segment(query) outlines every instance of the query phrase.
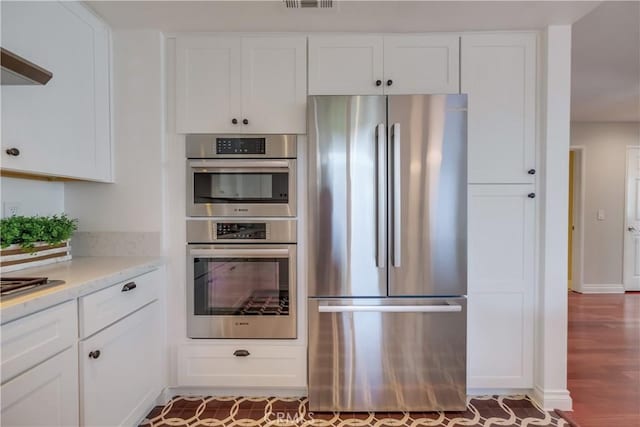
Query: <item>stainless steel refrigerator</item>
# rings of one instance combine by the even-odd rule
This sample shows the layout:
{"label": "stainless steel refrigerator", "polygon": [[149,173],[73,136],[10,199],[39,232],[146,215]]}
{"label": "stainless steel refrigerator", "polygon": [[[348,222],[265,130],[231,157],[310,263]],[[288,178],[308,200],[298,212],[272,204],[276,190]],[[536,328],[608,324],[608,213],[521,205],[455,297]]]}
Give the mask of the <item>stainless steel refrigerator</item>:
{"label": "stainless steel refrigerator", "polygon": [[466,95],[412,95],[408,96],[313,96],[309,98],[309,244],[308,287],[309,345],[309,409],[315,411],[388,411],[463,410],[466,406],[467,181]]}

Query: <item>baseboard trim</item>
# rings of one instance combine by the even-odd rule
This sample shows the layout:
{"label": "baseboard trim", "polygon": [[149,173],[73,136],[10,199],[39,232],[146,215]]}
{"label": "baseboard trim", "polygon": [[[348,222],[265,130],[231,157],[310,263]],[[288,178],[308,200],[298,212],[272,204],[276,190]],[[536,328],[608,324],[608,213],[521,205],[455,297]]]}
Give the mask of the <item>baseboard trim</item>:
{"label": "baseboard trim", "polygon": [[617,294],[624,293],[626,288],[621,284],[583,284],[578,292],[586,294],[593,294],[597,293],[608,294]]}
{"label": "baseboard trim", "polygon": [[533,392],[533,389],[527,388],[467,388],[467,397],[480,396],[493,396],[497,395],[501,396],[510,395],[524,395],[531,396]]}
{"label": "baseboard trim", "polygon": [[258,397],[270,396],[277,397],[294,397],[307,396],[308,392],[306,387],[276,388],[250,387],[240,387],[236,388],[232,387],[191,386],[190,386],[177,386],[165,388],[164,396],[167,402],[175,396],[235,396]]}
{"label": "baseboard trim", "polygon": [[572,411],[572,400],[569,391],[565,389],[555,390],[544,390],[537,386],[535,386],[531,396],[532,400],[545,410],[550,410],[559,409],[565,411]]}

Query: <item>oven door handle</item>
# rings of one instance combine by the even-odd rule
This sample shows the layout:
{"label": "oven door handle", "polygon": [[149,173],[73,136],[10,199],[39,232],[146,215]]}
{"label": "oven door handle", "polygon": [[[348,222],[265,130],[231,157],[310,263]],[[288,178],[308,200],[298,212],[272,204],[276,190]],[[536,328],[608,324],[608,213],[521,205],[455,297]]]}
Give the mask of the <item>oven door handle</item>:
{"label": "oven door handle", "polygon": [[275,248],[270,249],[191,249],[189,252],[192,257],[205,257],[228,258],[246,257],[247,258],[262,258],[285,257],[290,256],[290,251],[286,248],[279,249]]}
{"label": "oven door handle", "polygon": [[208,169],[212,168],[216,169],[223,168],[232,168],[236,170],[244,168],[254,170],[261,170],[289,168],[291,164],[289,160],[191,160],[189,163],[190,168],[195,169]]}

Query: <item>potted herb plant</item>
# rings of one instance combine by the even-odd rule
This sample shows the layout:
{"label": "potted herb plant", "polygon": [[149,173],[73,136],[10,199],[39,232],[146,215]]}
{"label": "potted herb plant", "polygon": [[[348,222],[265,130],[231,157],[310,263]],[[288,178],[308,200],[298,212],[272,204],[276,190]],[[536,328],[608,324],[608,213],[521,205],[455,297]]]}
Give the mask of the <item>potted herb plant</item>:
{"label": "potted herb plant", "polygon": [[73,233],[77,228],[77,219],[69,218],[66,214],[49,216],[14,216],[0,219],[0,272],[6,272],[58,262],[65,261],[71,259],[69,241]]}

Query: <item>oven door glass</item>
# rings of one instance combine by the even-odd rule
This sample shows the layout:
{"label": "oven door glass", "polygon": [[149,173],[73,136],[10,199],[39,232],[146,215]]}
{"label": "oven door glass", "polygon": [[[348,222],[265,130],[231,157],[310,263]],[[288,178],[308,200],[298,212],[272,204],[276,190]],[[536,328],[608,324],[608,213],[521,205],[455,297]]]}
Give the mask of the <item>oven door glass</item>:
{"label": "oven door glass", "polygon": [[216,315],[245,316],[249,315],[264,316],[284,316],[289,315],[289,258],[237,258],[193,257],[194,275],[194,314],[207,316]]}
{"label": "oven door glass", "polygon": [[247,203],[254,204],[274,203],[285,204],[289,203],[289,172],[194,172],[194,204],[243,204]]}

